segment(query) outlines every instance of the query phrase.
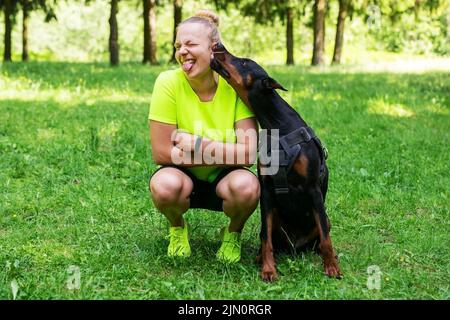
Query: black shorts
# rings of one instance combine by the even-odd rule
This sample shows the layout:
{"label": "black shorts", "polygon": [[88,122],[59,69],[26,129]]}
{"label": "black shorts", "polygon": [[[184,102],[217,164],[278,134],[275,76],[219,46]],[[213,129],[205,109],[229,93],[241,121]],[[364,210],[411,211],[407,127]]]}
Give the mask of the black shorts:
{"label": "black shorts", "polygon": [[254,173],[245,167],[228,167],[223,169],[218,175],[213,182],[204,181],[197,178],[188,170],[185,168],[173,165],[166,165],[162,166],[155,171],[150,178],[151,179],[155,173],[164,168],[168,167],[172,167],[177,169],[181,171],[187,175],[192,180],[193,184],[193,189],[190,195],[190,209],[198,208],[210,210],[215,211],[223,211],[222,204],[223,206],[223,199],[219,197],[216,193],[216,188],[219,182],[227,175],[231,172],[238,169],[244,169],[254,174]]}

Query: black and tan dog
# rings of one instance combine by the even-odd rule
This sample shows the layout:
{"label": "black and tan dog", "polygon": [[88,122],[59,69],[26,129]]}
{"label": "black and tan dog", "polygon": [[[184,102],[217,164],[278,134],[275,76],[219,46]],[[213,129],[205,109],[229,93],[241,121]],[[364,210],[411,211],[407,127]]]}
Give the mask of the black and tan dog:
{"label": "black and tan dog", "polygon": [[328,184],[328,170],[325,163],[325,153],[319,140],[301,117],[274,89],[285,90],[281,85],[270,77],[261,66],[249,59],[235,57],[227,51],[220,42],[213,47],[214,57],[211,61],[211,68],[220,74],[232,86],[243,101],[254,113],[261,127],[270,131],[277,128],[279,136],[276,148],[270,148],[270,143],[266,141],[269,155],[278,155],[280,166],[275,174],[261,175],[261,163],[257,164],[261,188],[260,206],[262,218],[261,235],[261,251],[257,261],[262,263],[261,278],[266,281],[274,281],[277,277],[274,253],[284,251],[298,251],[315,248],[322,256],[325,273],[330,277],[340,278],[341,274],[330,237],[330,223],[325,211],[324,203]]}

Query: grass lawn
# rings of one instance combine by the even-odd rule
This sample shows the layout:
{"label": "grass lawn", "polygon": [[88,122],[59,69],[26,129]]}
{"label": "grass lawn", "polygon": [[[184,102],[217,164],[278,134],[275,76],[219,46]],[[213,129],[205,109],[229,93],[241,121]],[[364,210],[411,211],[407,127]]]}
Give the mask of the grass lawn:
{"label": "grass lawn", "polygon": [[[301,67],[268,67],[269,72],[288,89],[284,96],[316,131],[329,150],[330,185],[326,204],[333,227],[331,233],[344,275],[344,280],[327,279],[323,274],[320,257],[310,253],[297,256],[280,256],[278,260],[279,280],[273,284],[263,283],[259,277],[259,268],[254,262],[259,244],[259,208],[243,230],[243,261],[235,266],[227,266],[215,261],[215,253],[219,247],[219,230],[228,222],[224,214],[192,209],[185,215],[192,228],[191,245],[193,253],[190,259],[183,261],[166,258],[168,225],[151,203],[147,189],[148,178],[155,166],[151,159],[147,122],[148,107],[155,78],[165,67],[144,67],[139,64],[124,64],[116,69],[100,64],[42,62],[25,64],[17,63],[0,66],[0,299],[13,299],[12,287],[16,290],[16,299],[413,299],[449,299],[450,256],[449,187],[450,72],[398,73],[347,71],[343,68],[312,69]],[[368,290],[368,266],[376,266],[381,272],[380,290]],[[74,280],[71,265],[80,269],[80,289],[73,289]]]}

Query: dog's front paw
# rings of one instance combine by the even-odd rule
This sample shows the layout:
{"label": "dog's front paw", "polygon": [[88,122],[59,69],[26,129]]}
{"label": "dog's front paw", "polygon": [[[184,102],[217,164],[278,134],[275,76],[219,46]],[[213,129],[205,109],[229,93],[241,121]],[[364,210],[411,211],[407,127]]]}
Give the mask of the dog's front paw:
{"label": "dog's front paw", "polygon": [[338,262],[332,262],[324,265],[325,273],[327,276],[331,278],[342,279],[342,274],[337,263]]}
{"label": "dog's front paw", "polygon": [[261,272],[261,277],[263,281],[268,282],[274,282],[278,277],[277,272],[274,266],[263,266],[263,268]]}

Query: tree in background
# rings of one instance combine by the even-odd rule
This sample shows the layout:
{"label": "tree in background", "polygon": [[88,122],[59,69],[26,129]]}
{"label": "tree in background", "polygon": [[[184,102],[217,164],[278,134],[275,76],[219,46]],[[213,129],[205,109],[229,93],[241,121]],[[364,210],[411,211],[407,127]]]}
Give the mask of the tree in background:
{"label": "tree in background", "polygon": [[313,46],[313,50],[312,65],[324,65],[324,57],[325,35],[325,18],[326,4],[326,0],[315,0],[314,7],[313,30],[314,39]]}
{"label": "tree in background", "polygon": [[45,21],[48,22],[56,18],[53,7],[57,1],[55,0],[0,0],[0,8],[3,8],[5,20],[4,55],[4,61],[12,61],[12,34],[13,26],[16,20],[17,14],[19,10],[19,5],[22,10],[23,19],[22,20],[22,61],[29,61],[28,38],[28,27],[30,12],[36,10],[43,10],[45,13]]}
{"label": "tree in background", "polygon": [[275,17],[279,17],[281,21],[286,27],[286,32],[285,36],[286,42],[286,65],[294,65],[294,24],[295,18],[304,8],[306,1],[296,0],[239,0],[225,1],[215,0],[216,7],[219,8],[227,9],[227,4],[232,3],[237,7],[244,16],[252,17],[257,24],[265,25],[274,24],[275,22]]}
{"label": "tree in background", "polygon": [[118,8],[118,4],[119,0],[111,0],[110,5],[110,14],[109,23],[110,27],[109,44],[110,62],[111,66],[117,66],[119,63],[119,54],[118,31],[118,25],[117,18]]}
{"label": "tree in background", "polygon": [[14,18],[17,11],[17,7],[18,1],[16,0],[0,0],[0,6],[3,10],[4,14],[4,50],[3,61],[8,62],[12,61],[12,37],[11,37],[13,26]]}
{"label": "tree in background", "polygon": [[351,4],[351,0],[339,0],[339,10],[336,28],[335,44],[334,49],[332,63],[335,64],[340,64],[341,60],[342,51],[344,40],[344,33],[345,21],[347,17],[349,6]]}
{"label": "tree in background", "polygon": [[[343,55],[344,38],[351,35],[364,47],[370,50],[386,50],[392,52],[406,52],[423,54],[436,53],[443,55],[450,55],[450,43],[447,39],[450,35],[450,3],[446,0],[341,0],[335,1],[315,0],[202,0],[203,5],[215,4],[217,11],[223,10],[234,17],[231,26],[222,26],[224,33],[230,30],[240,36],[242,44],[237,41],[235,45],[245,47],[246,52],[266,56],[267,46],[277,47],[286,52],[286,64],[294,64],[295,48],[294,41],[304,26],[313,29],[314,41],[311,64],[315,65],[324,63],[325,31],[325,23],[336,26],[332,64],[341,63]],[[96,6],[102,10],[110,10],[109,26],[101,22],[103,13],[90,13],[89,24],[75,18],[72,28],[63,23],[57,32],[66,32],[64,41],[69,42],[74,41],[66,36],[75,37],[81,54],[94,46],[97,53],[89,52],[87,56],[97,59],[100,54],[108,54],[112,65],[119,64],[119,48],[122,55],[132,53],[134,58],[146,63],[154,64],[158,62],[156,52],[156,10],[162,8],[160,13],[164,26],[157,32],[165,38],[158,52],[162,59],[174,59],[174,49],[172,45],[176,35],[176,28],[181,21],[183,6],[194,4],[194,0],[137,0],[131,1],[109,0],[95,0]],[[29,41],[28,30],[39,34],[40,30],[29,30],[28,21],[34,19],[33,10],[45,11],[47,23],[54,16],[53,9],[57,2],[61,13],[62,20],[67,19],[65,8],[78,9],[72,4],[83,5],[94,0],[0,0],[0,9],[4,17],[4,47],[3,57],[4,61],[11,61],[15,56],[13,51],[19,49],[19,43],[15,43],[13,30],[16,22],[22,18],[22,61],[29,60]],[[125,15],[133,15],[133,26],[126,27],[134,33],[124,40],[125,47],[119,47],[118,24],[117,18],[119,4]],[[144,11],[144,38],[139,37],[144,43],[143,52],[134,40],[141,32],[140,15]],[[240,16],[247,16],[253,18],[256,24],[241,33],[244,21],[240,20]],[[105,39],[109,36],[108,49],[94,42],[92,35]],[[286,34],[275,34],[273,26],[280,23],[285,26]],[[349,23],[356,15],[359,29],[349,29]],[[52,45],[47,47],[54,52],[58,52],[53,47],[53,42],[58,43],[58,39],[49,39],[45,36],[45,41],[51,41]],[[167,28],[167,22],[171,17],[173,11],[174,29]],[[102,23],[102,30],[110,29],[100,36],[99,31],[94,26]],[[306,14],[307,18],[303,25],[299,18]],[[86,40],[90,42],[90,47],[83,47]],[[47,48],[43,42],[36,47]],[[331,22],[331,14],[335,20],[335,11],[338,19]],[[259,45],[251,49],[253,41]],[[83,30],[83,34],[76,34],[78,29]]]}
{"label": "tree in background", "polygon": [[149,63],[153,65],[158,64],[156,53],[157,49],[156,36],[156,0],[143,0],[143,7],[144,29],[144,38],[143,61],[144,64]]}
{"label": "tree in background", "polygon": [[56,0],[51,1],[41,0],[19,0],[22,11],[23,18],[22,21],[22,61],[29,61],[28,38],[28,30],[29,16],[31,11],[38,10],[43,10],[46,14],[45,18],[45,22],[49,22],[53,19],[57,19],[52,5],[56,5]]}
{"label": "tree in background", "polygon": [[20,2],[22,9],[23,16],[22,23],[22,61],[28,61],[29,59],[28,46],[28,30],[29,14],[32,9],[33,2],[29,0],[21,0]]}
{"label": "tree in background", "polygon": [[294,21],[294,9],[292,5],[290,1],[289,2],[291,5],[286,6],[286,54],[287,52],[286,63],[288,65],[294,65],[294,37],[293,33],[294,25],[293,27]]}
{"label": "tree in background", "polygon": [[381,47],[391,52],[395,52],[408,51],[422,54],[432,52],[446,55],[450,53],[450,43],[448,39],[449,22],[448,19],[450,7],[448,0],[401,0],[397,1],[389,0],[353,0],[359,4],[353,10],[365,17],[367,22],[374,22],[371,16],[374,7],[377,11],[381,22],[369,29],[369,36],[374,39],[377,46],[375,49]]}
{"label": "tree in background", "polygon": [[[173,39],[172,44],[176,43],[175,42],[176,38],[176,31],[179,24],[181,23],[182,19],[182,14],[183,0],[173,0],[174,23],[173,35]],[[176,50],[174,46],[172,45],[172,55],[170,61],[172,63],[176,63],[176,59],[175,56]]]}

